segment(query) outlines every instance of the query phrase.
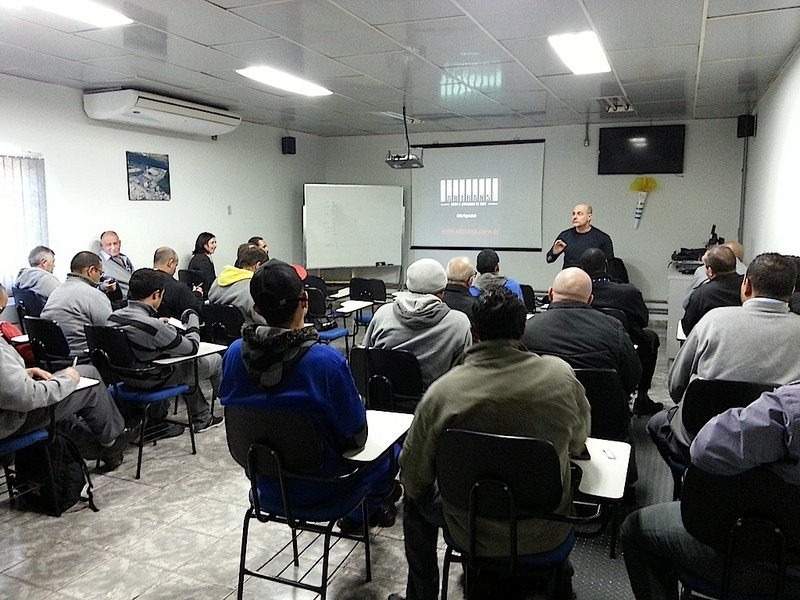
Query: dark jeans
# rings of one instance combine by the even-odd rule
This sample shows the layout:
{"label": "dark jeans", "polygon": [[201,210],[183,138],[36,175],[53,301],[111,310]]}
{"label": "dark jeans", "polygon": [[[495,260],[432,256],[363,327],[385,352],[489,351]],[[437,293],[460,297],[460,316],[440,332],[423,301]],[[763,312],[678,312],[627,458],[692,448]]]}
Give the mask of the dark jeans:
{"label": "dark jeans", "polygon": [[642,372],[638,386],[638,394],[646,394],[651,387],[654,373],[656,367],[658,352],[660,345],[660,341],[657,333],[649,329],[642,329],[643,337],[637,340],[637,351],[642,367]]}
{"label": "dark jeans", "polygon": [[661,455],[668,464],[672,461],[676,461],[686,465],[690,464],[690,459],[689,448],[682,443],[677,439],[672,431],[670,423],[677,410],[677,407],[673,407],[667,410],[662,410],[651,417],[647,424],[647,430],[658,450]]}
{"label": "dark jeans", "polygon": [[439,569],[437,548],[439,537],[439,530],[445,527],[441,498],[438,492],[438,488],[434,486],[424,497],[417,500],[405,499],[404,504],[404,514],[403,521],[405,552],[408,564],[408,575],[406,593],[406,600],[437,600],[439,592]]}
{"label": "dark jeans", "polygon": [[[101,379],[99,372],[91,365],[77,365],[76,369],[82,376],[101,380],[100,384],[73,393],[54,405],[56,423],[76,444],[83,453],[90,451],[95,452],[100,444],[107,445],[114,441],[124,429],[124,421]],[[25,423],[15,434],[23,434],[50,425],[49,408],[41,408],[27,413]]]}

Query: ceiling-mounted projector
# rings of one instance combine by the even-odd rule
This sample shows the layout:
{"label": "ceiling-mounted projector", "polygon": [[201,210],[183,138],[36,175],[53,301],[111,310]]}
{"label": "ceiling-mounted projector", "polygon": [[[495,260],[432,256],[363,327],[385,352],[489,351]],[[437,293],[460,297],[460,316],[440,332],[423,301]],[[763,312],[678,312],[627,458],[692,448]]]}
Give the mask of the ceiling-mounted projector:
{"label": "ceiling-mounted projector", "polygon": [[422,156],[422,149],[420,148],[415,152],[411,152],[410,148],[406,150],[389,151],[385,160],[386,164],[395,169],[410,169],[421,168],[423,167]]}

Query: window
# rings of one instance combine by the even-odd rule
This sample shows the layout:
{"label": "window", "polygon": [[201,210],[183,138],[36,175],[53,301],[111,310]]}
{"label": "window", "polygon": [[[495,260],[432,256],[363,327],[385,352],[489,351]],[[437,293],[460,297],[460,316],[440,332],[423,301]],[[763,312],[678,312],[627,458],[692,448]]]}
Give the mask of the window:
{"label": "window", "polygon": [[0,281],[9,291],[20,268],[27,266],[27,257],[30,249],[38,245],[48,245],[47,215],[44,158],[35,155],[17,156],[0,156],[0,201],[2,220],[4,225],[3,240],[4,251],[0,255]]}

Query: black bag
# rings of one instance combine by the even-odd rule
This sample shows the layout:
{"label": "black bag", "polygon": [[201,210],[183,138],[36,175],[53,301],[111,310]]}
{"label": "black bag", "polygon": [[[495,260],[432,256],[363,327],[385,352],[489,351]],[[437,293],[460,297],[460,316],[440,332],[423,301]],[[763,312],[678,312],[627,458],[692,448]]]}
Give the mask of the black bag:
{"label": "black bag", "polygon": [[[85,501],[94,512],[99,511],[93,501],[92,484],[87,467],[74,441],[63,433],[56,431],[54,438],[48,445],[55,486],[55,498],[60,511],[65,511],[73,506],[79,501]],[[36,510],[54,516],[50,485],[48,481],[46,464],[47,456],[44,445],[38,444],[17,451],[15,458],[16,486],[30,488],[29,492],[23,496],[27,504]]]}
{"label": "black bag", "polygon": [[337,328],[338,326],[337,322],[333,319],[327,318],[316,318],[313,320],[315,329],[320,332],[333,330]]}

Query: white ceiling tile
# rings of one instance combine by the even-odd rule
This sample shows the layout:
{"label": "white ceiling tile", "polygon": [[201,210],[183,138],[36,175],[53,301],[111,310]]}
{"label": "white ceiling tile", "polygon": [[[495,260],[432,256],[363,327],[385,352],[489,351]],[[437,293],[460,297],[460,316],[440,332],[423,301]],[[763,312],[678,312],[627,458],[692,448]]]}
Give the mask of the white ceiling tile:
{"label": "white ceiling tile", "polygon": [[543,36],[561,33],[577,32],[590,29],[589,23],[584,15],[580,0],[503,0],[502,4],[480,0],[459,0],[459,4],[493,36],[500,40]]}
{"label": "white ceiling tile", "polygon": [[780,54],[785,56],[794,48],[800,38],[800,7],[787,10],[711,19],[708,22],[702,60],[707,61],[775,55]]}
{"label": "white ceiling tile", "polygon": [[278,38],[273,39],[215,46],[219,51],[239,58],[246,62],[248,66],[259,65],[265,65],[284,70],[298,76],[314,80],[328,78],[356,75],[356,72],[336,60],[331,59],[284,39]]}
{"label": "white ceiling tile", "polygon": [[[465,17],[452,18],[382,26],[381,30],[405,47],[437,65],[445,67],[478,65],[508,61],[510,56],[498,43],[488,36],[469,19]],[[458,46],[452,43],[453,39],[463,40]]]}
{"label": "white ceiling tile", "polygon": [[301,45],[318,51],[330,57],[350,56],[359,54],[390,51],[397,48],[397,44],[377,30],[323,0],[293,0],[287,2],[235,9],[238,14],[276,33]]}
{"label": "white ceiling tile", "polygon": [[447,73],[465,84],[486,94],[508,92],[544,90],[544,86],[517,63],[508,62],[485,65],[478,65],[450,68],[446,69]]}
{"label": "white ceiling tile", "polygon": [[92,58],[117,56],[127,54],[126,51],[52,29],[33,23],[9,17],[0,12],[0,40],[5,44],[24,48],[44,54],[48,54],[71,60],[80,60]]}
{"label": "white ceiling tile", "polygon": [[497,102],[510,109],[518,112],[537,111],[543,111],[546,109],[548,92],[544,90],[538,91],[519,92],[501,93],[487,93],[487,95]]}
{"label": "white ceiling tile", "polygon": [[590,75],[562,75],[542,77],[541,81],[551,92],[562,98],[594,98],[621,95],[622,91],[612,73]]}
{"label": "white ceiling tile", "polygon": [[748,13],[780,9],[796,7],[800,6],[800,2],[796,0],[759,0],[755,2],[752,0],[709,0],[708,16],[713,17],[737,14]]}
{"label": "white ceiling tile", "polygon": [[699,87],[731,85],[749,85],[755,83],[767,84],[771,81],[785,60],[785,56],[779,55],[763,57],[707,62],[702,63],[702,76]]}
{"label": "white ceiling tile", "polygon": [[341,62],[379,81],[402,90],[424,85],[441,85],[452,79],[443,71],[408,52],[400,51],[358,56],[352,56],[341,58]]}
{"label": "white ceiling tile", "polygon": [[504,45],[516,58],[520,62],[537,77],[552,75],[570,74],[570,70],[557,55],[545,37],[504,41]]}
{"label": "white ceiling tile", "polygon": [[694,92],[694,79],[678,79],[674,80],[648,81],[624,84],[625,95],[629,98],[634,105],[644,102],[653,102],[661,100],[685,100],[690,99]]}
{"label": "white ceiling tile", "polygon": [[701,31],[703,4],[703,0],[636,0],[635,6],[628,0],[584,0],[607,53],[618,50],[642,48],[653,48],[699,44]]}
{"label": "white ceiling tile", "polygon": [[609,59],[622,84],[631,81],[647,81],[654,80],[692,78],[696,77],[698,54],[698,46],[673,46],[665,48],[649,48],[609,52]]}
{"label": "white ceiling tile", "polygon": [[274,34],[232,12],[205,1],[191,0],[103,0],[103,4],[116,9],[137,22],[206,45],[262,39],[275,36]]}
{"label": "white ceiling tile", "polygon": [[77,39],[86,38],[115,49],[120,53],[141,56],[173,64],[190,69],[206,72],[224,69],[237,69],[248,65],[242,60],[197,43],[144,26],[137,25],[123,28],[112,28],[81,33]]}
{"label": "white ceiling tile", "polygon": [[336,0],[337,5],[373,25],[380,25],[392,23],[401,23],[454,16],[464,14],[449,0],[401,1],[384,2],[373,0]]}
{"label": "white ceiling tile", "polygon": [[736,103],[741,102],[748,103],[751,107],[755,105],[755,101],[764,93],[766,85],[754,83],[753,84],[731,87],[707,87],[698,90],[696,103],[698,107],[713,104]]}

